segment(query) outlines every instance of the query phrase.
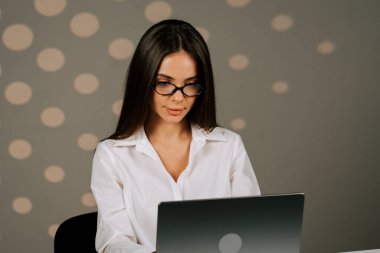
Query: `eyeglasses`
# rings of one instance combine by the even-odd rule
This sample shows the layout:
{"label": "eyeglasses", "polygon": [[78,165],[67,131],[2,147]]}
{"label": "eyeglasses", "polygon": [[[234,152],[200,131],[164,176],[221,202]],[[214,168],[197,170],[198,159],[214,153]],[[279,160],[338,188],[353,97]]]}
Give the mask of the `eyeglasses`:
{"label": "eyeglasses", "polygon": [[172,83],[168,82],[157,82],[154,88],[157,93],[164,96],[168,96],[172,95],[178,90],[180,90],[184,96],[190,97],[194,97],[200,95],[202,91],[202,87],[201,84],[197,83],[190,83],[183,85],[185,86],[179,87],[177,86]]}

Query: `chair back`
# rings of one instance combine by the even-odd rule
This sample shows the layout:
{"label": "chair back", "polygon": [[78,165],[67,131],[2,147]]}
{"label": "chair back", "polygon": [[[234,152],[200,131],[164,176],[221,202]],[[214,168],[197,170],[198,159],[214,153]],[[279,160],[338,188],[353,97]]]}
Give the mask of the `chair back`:
{"label": "chair back", "polygon": [[59,227],[56,232],[54,240],[54,252],[57,253],[80,252],[92,253],[96,253],[95,246],[95,237],[97,229],[97,212],[92,212],[72,217],[64,221]]}

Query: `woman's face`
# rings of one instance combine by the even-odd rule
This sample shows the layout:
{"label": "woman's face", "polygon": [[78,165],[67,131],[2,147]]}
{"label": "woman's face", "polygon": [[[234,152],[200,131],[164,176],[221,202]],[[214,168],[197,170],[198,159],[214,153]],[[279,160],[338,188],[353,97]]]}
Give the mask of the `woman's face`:
{"label": "woman's face", "polygon": [[[154,91],[153,92],[151,108],[151,118],[149,119],[156,121],[155,123],[183,123],[185,117],[192,107],[197,97],[192,97],[184,96],[180,90],[177,90],[174,94],[166,96],[161,95]],[[178,87],[182,87],[187,84],[192,83],[196,83],[197,81],[196,63],[188,53],[183,50],[167,55],[163,60],[159,69],[156,82],[159,83],[172,83]]]}

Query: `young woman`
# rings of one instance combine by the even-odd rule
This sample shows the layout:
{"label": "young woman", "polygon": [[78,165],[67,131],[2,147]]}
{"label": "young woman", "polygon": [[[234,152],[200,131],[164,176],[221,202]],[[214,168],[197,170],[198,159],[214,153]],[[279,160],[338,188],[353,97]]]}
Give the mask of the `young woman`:
{"label": "young woman", "polygon": [[105,140],[98,144],[94,157],[91,187],[98,206],[98,227],[96,239],[96,247],[99,252],[155,252],[155,247],[158,204],[163,201],[255,195],[259,195],[260,191],[255,175],[240,136],[226,129],[217,126],[216,119],[213,75],[209,52],[206,43],[196,29],[188,23],[180,20],[165,20],[154,25],[143,35],[135,51],[128,70],[124,99],[120,117],[115,133]]}

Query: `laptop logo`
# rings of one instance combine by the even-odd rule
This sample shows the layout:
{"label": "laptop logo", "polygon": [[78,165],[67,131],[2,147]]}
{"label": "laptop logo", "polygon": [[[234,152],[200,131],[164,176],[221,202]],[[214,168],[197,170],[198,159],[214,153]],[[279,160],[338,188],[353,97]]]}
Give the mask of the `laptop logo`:
{"label": "laptop logo", "polygon": [[225,235],[220,239],[219,244],[219,249],[221,253],[238,253],[242,246],[242,240],[240,236],[234,233],[230,233]]}

